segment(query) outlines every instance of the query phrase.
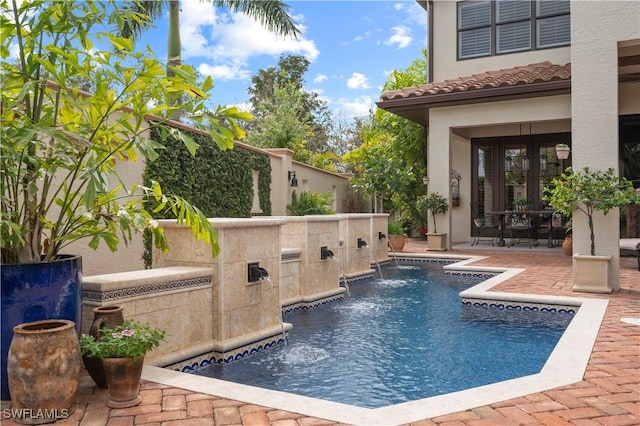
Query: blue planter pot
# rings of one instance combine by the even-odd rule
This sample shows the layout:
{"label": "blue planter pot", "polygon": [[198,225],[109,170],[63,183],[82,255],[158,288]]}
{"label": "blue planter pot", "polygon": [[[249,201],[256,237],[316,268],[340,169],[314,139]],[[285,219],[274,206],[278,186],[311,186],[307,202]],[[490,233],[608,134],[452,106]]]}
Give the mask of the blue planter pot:
{"label": "blue planter pot", "polygon": [[13,328],[18,324],[49,319],[67,319],[75,322],[77,334],[80,332],[81,321],[82,291],[81,285],[82,277],[82,260],[80,256],[61,256],[57,261],[22,264],[3,264],[1,268],[1,340],[0,344],[1,352],[1,400],[10,400],[7,376],[7,364],[9,347],[13,336]]}

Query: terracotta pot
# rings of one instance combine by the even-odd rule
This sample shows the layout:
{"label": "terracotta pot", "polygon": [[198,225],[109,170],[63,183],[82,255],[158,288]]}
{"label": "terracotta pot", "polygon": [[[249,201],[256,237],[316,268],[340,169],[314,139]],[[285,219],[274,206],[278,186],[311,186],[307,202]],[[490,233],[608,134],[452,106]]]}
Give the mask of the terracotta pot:
{"label": "terracotta pot", "polygon": [[144,356],[132,360],[129,358],[106,358],[102,359],[110,396],[109,400],[106,405],[111,408],[125,408],[135,406],[141,403],[142,399],[139,395],[140,380],[144,361]]}
{"label": "terracotta pot", "polygon": [[401,235],[389,235],[388,240],[389,240],[389,244],[391,247],[392,251],[397,252],[402,251],[406,243],[406,237]]}
{"label": "terracotta pot", "polygon": [[[99,340],[101,334],[100,331],[103,328],[113,328],[124,323],[123,307],[119,306],[104,306],[93,308],[94,318],[88,334]],[[98,388],[107,389],[107,383],[101,359],[87,356],[83,356],[82,359],[87,371],[96,384]]]}
{"label": "terracotta pot", "polygon": [[15,420],[24,424],[43,424],[66,418],[74,411],[81,367],[80,349],[74,321],[58,319],[38,321],[20,324],[14,327],[14,335],[9,350],[7,370],[8,370],[8,382],[12,403],[12,410],[19,414]]}
{"label": "terracotta pot", "polygon": [[562,244],[562,249],[564,254],[568,256],[572,256],[572,238],[570,237],[565,237]]}

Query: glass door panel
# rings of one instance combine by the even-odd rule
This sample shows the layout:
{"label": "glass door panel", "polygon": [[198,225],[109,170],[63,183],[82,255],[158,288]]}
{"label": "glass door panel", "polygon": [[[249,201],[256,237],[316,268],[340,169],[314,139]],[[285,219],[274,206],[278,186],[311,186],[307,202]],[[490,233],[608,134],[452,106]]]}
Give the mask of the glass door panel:
{"label": "glass door panel", "polygon": [[515,200],[528,199],[529,193],[527,184],[531,163],[530,159],[527,153],[527,149],[526,145],[506,145],[504,152],[504,192],[505,208],[510,208]]}
{"label": "glass door panel", "polygon": [[554,178],[558,178],[562,172],[563,168],[563,160],[558,160],[556,152],[555,145],[548,145],[546,144],[539,147],[539,158],[538,199],[538,204],[544,208],[547,204],[542,199],[544,196],[544,187],[552,187],[551,183]]}
{"label": "glass door panel", "polygon": [[477,200],[478,208],[478,214],[483,217],[487,211],[494,211],[494,179],[496,174],[494,170],[495,158],[495,148],[491,145],[486,146],[479,146],[477,150],[477,173],[476,177],[477,181],[476,193],[473,199]]}

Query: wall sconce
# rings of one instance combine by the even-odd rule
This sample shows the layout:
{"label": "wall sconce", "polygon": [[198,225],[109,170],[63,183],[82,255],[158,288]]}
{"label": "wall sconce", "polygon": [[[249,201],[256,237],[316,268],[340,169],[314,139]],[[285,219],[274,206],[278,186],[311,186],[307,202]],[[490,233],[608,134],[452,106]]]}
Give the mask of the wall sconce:
{"label": "wall sconce", "polygon": [[505,164],[504,166],[505,172],[512,172],[514,167],[514,162],[513,157],[509,156],[506,156],[505,159]]}
{"label": "wall sconce", "polygon": [[570,151],[570,147],[566,144],[558,144],[554,146],[556,150],[557,158],[561,160],[565,160],[569,157]]}
{"label": "wall sconce", "polygon": [[294,171],[288,171],[288,179],[290,182],[290,186],[293,187],[298,187],[298,181],[296,177],[296,172]]}
{"label": "wall sconce", "polygon": [[524,156],[521,160],[521,164],[523,172],[527,173],[530,169],[530,160],[528,156]]}

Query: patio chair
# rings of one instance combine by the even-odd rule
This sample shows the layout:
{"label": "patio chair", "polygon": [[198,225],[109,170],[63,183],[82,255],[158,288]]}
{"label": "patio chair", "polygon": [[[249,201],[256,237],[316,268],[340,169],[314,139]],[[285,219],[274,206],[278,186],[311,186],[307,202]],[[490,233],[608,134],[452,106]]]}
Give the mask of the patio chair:
{"label": "patio chair", "polygon": [[478,203],[471,203],[472,219],[472,239],[471,246],[478,244],[482,240],[491,241],[491,245],[494,246],[494,243],[499,239],[499,228],[493,216],[484,216],[479,213],[479,207]]}
{"label": "patio chair", "polygon": [[640,271],[640,238],[620,238],[619,242],[621,254],[625,252],[625,251],[629,252],[633,252],[637,258],[638,271]]}
{"label": "patio chair", "polygon": [[529,248],[540,245],[537,238],[537,223],[535,218],[531,217],[528,213],[531,209],[531,203],[523,204],[513,205],[510,213],[506,216],[505,227],[505,232],[510,240],[508,246],[511,247],[520,243],[524,238],[528,242]]}

